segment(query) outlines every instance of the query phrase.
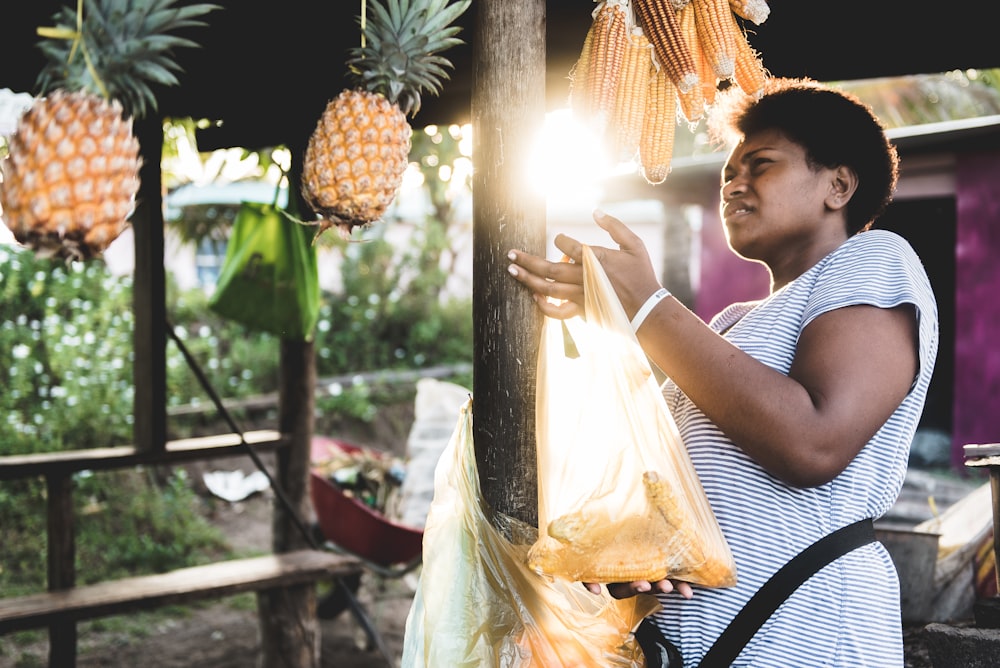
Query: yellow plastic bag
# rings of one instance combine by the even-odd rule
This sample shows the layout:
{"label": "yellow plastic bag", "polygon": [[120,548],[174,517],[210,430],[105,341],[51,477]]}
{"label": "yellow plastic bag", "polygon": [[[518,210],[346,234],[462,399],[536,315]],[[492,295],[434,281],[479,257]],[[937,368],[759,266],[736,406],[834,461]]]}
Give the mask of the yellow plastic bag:
{"label": "yellow plastic bag", "polygon": [[538,461],[539,539],[529,550],[529,565],[538,572],[572,581],[595,582],[677,579],[712,587],[732,586],[736,580],[736,565],[647,360],[605,272],[589,247],[584,247],[583,264],[587,319],[560,321],[546,318],[538,362],[536,413]]}
{"label": "yellow plastic bag", "polygon": [[632,633],[642,618],[660,607],[654,596],[644,595],[622,601],[588,592],[580,584],[548,579],[527,568],[525,555],[537,532],[509,517],[510,540],[490,523],[483,509],[472,439],[472,400],[462,407],[458,425],[435,470],[434,494],[424,531],[423,560],[418,587],[406,621],[402,667],[407,668],[484,668],[551,668],[555,666],[640,668],[646,664]]}

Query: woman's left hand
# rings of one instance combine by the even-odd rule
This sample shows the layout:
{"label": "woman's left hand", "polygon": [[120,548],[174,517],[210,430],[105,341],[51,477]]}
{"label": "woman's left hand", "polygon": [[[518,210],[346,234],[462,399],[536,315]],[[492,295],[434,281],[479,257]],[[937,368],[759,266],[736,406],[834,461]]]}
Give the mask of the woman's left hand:
{"label": "woman's left hand", "polygon": [[[517,250],[512,250],[507,254],[511,262],[507,269],[513,277],[532,291],[535,300],[544,314],[557,319],[564,319],[584,314],[584,299],[582,261],[583,244],[573,238],[560,234],[554,240],[555,246],[564,253],[563,262],[554,262]],[[608,232],[613,242],[618,244],[619,250],[597,246],[591,246],[630,318],[645,299],[660,287],[658,283],[643,241],[617,219],[600,211],[594,211],[595,223]]]}
{"label": "woman's left hand", "polygon": [[554,262],[520,251],[511,250],[507,255],[511,262],[507,271],[517,280],[531,290],[533,297],[544,315],[558,319],[565,319],[584,314],[583,267],[566,255],[562,262]]}

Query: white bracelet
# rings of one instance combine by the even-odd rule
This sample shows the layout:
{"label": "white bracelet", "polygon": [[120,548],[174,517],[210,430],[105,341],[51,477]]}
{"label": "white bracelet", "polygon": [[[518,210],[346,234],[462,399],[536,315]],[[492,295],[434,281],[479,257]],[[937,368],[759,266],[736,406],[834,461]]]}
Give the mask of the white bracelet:
{"label": "white bracelet", "polygon": [[650,296],[640,308],[630,322],[633,332],[636,332],[653,309],[662,299],[672,295],[666,288],[661,288]]}

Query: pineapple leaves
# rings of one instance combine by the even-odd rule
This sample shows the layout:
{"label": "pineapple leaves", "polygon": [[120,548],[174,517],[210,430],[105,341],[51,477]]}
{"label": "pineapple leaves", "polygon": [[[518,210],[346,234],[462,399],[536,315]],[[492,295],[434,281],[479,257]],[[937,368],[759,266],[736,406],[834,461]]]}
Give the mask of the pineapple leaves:
{"label": "pineapple leaves", "polygon": [[453,67],[452,63],[438,53],[463,43],[457,36],[462,28],[451,24],[471,5],[471,0],[370,0],[366,6],[371,9],[367,20],[357,19],[363,30],[365,45],[349,49],[349,76],[366,90],[383,94],[408,115],[415,115],[420,107],[421,92],[440,93],[443,81],[449,79],[448,70]]}
{"label": "pineapple leaves", "polygon": [[[48,38],[37,44],[48,62],[35,81],[39,94],[46,94],[56,89],[81,90],[120,101],[126,113],[136,117],[144,116],[147,109],[157,109],[155,95],[150,84],[172,86],[180,83],[175,73],[182,70],[172,58],[172,51],[179,48],[197,48],[197,42],[170,33],[179,29],[207,26],[201,17],[222,6],[203,2],[176,8],[176,0],[82,0],[82,18],[73,9],[63,7],[53,15],[54,28],[39,29],[40,36]],[[78,30],[79,34],[70,43],[64,35]]]}

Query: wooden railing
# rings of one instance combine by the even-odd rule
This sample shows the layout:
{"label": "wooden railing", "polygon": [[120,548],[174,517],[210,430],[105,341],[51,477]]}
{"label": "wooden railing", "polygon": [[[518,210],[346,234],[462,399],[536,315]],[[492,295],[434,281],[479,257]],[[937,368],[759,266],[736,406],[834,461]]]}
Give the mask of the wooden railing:
{"label": "wooden railing", "polygon": [[0,456],[0,482],[37,476],[44,477],[47,490],[47,531],[48,593],[0,599],[0,633],[40,626],[49,626],[50,666],[66,667],[76,665],[77,621],[84,618],[114,614],[161,605],[254,590],[261,596],[284,587],[300,587],[303,597],[316,596],[310,588],[321,577],[339,577],[360,572],[361,564],[355,559],[316,550],[300,550],[270,557],[226,561],[178,571],[76,587],[75,556],[75,520],[73,496],[73,475],[83,470],[110,470],[136,466],[165,465],[243,454],[249,446],[257,453],[274,452],[288,445],[289,439],[276,431],[255,431],[240,435],[228,434],[166,442],[166,448],[153,452],[140,451],[131,446]]}

